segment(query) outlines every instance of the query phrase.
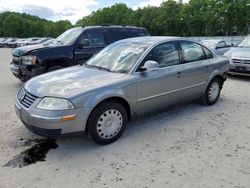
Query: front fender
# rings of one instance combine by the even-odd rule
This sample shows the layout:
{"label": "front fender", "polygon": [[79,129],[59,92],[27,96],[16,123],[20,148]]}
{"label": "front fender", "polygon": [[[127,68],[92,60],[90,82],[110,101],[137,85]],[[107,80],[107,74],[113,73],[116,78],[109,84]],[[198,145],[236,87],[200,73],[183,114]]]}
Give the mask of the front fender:
{"label": "front fender", "polygon": [[121,98],[125,100],[129,103],[129,100],[127,94],[121,89],[107,89],[109,90],[102,91],[97,93],[91,97],[90,97],[88,101],[86,101],[84,106],[87,108],[92,108],[92,109],[94,108],[100,103],[105,100],[109,98],[116,97],[117,97]]}
{"label": "front fender", "polygon": [[206,88],[208,85],[214,77],[218,76],[222,76],[224,74],[222,73],[217,69],[216,70],[212,70],[214,71],[210,73],[208,79],[208,83],[207,81]]}
{"label": "front fender", "polygon": [[[94,94],[89,94],[82,98],[82,100],[77,102],[79,104],[84,104],[83,109],[84,109],[84,113],[82,118],[83,122],[83,130],[85,130],[87,125],[88,118],[90,114],[96,106],[105,100],[113,97],[117,97],[121,98],[125,100],[129,103],[129,101],[128,97],[124,91],[120,89],[107,89],[109,90],[95,92]],[[129,105],[131,106],[130,103]]]}

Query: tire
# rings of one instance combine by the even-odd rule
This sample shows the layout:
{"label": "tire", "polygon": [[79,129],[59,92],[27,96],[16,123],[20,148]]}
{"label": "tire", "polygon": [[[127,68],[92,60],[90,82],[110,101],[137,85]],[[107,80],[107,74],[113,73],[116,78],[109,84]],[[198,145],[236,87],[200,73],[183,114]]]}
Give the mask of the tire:
{"label": "tire", "polygon": [[111,102],[104,102],[97,106],[91,113],[88,120],[87,127],[89,137],[96,143],[102,145],[108,144],[113,142],[117,140],[123,133],[126,127],[128,119],[127,117],[127,113],[124,107],[120,104],[114,101],[109,101]]}
{"label": "tire", "polygon": [[213,78],[215,79],[212,79],[210,83],[208,85],[204,94],[202,98],[202,104],[207,105],[212,105],[216,103],[220,95],[221,89],[222,89],[222,85],[221,81],[217,78]]}
{"label": "tire", "polygon": [[53,66],[52,66],[48,68],[46,72],[50,72],[64,68],[64,67],[57,65]]}

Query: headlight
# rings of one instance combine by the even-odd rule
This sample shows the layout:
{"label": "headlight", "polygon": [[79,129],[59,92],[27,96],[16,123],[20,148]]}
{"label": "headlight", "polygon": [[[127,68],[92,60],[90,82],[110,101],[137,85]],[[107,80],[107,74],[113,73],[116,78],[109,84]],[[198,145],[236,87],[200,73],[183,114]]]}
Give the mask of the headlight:
{"label": "headlight", "polygon": [[227,58],[229,61],[230,65],[234,65],[233,61],[232,60],[231,56],[227,51],[223,56]]}
{"label": "headlight", "polygon": [[37,64],[36,63],[36,57],[34,56],[23,56],[22,59],[22,64],[31,65]]}
{"label": "headlight", "polygon": [[37,108],[47,110],[62,110],[73,109],[74,107],[74,106],[69,100],[60,98],[46,97],[44,98],[40,101],[36,107]]}

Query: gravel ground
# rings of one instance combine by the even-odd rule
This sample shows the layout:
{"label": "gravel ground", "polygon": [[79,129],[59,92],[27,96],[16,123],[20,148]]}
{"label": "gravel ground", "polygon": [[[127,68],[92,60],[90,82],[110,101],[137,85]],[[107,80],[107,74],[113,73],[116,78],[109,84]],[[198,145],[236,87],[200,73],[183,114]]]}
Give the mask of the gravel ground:
{"label": "gravel ground", "polygon": [[106,146],[99,146],[93,143],[86,138],[66,138],[57,140],[58,148],[49,151],[45,160],[22,168],[3,167],[9,160],[35,143],[22,144],[22,140],[32,140],[40,138],[26,130],[14,113],[14,98],[21,84],[11,73],[9,69],[9,64],[11,57],[9,49],[0,49],[0,131],[0,178],[0,188],[25,187],[116,187],[177,187],[208,188],[225,187],[250,188],[250,99],[249,95],[250,89],[250,78],[229,78],[225,84],[219,102],[210,108],[194,103],[174,107],[131,122],[124,134],[117,142]]}

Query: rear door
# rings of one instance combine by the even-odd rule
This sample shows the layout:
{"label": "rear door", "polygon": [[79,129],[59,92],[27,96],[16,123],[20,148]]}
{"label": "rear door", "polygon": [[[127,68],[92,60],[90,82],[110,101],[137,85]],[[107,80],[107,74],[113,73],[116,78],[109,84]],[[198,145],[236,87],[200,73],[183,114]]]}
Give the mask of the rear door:
{"label": "rear door", "polygon": [[89,29],[85,31],[84,31],[83,35],[79,41],[80,43],[80,40],[87,39],[89,42],[89,46],[87,46],[82,48],[77,45],[76,46],[74,50],[74,56],[76,64],[83,63],[96,54],[105,47],[106,47],[106,41],[104,37],[103,30],[100,28],[92,28],[94,29]]}
{"label": "rear door", "polygon": [[213,55],[211,51],[197,43],[189,41],[180,41],[181,55],[182,53],[183,70],[182,74],[183,80],[183,86],[182,91],[183,99],[184,101],[188,100],[192,100],[197,98],[200,97],[203,91],[208,79],[210,64],[210,62],[213,57]]}

